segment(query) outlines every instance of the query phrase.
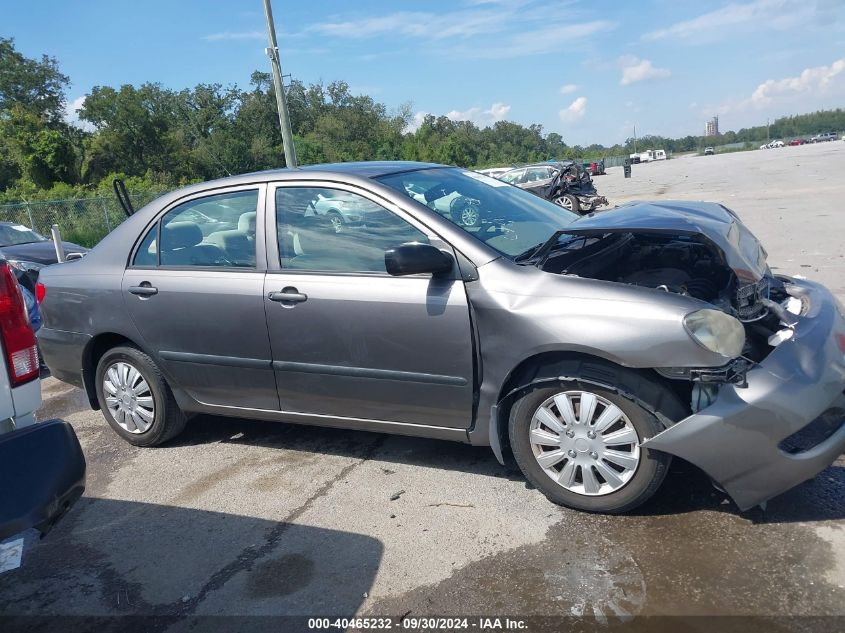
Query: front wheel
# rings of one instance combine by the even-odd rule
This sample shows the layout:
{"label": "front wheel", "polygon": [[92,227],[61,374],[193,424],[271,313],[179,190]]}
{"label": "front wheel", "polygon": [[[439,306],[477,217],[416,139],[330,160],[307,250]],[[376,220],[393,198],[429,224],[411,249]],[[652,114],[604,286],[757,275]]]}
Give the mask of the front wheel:
{"label": "front wheel", "polygon": [[572,212],[579,213],[581,209],[580,202],[577,197],[571,194],[564,194],[554,199],[554,203]]}
{"label": "front wheel", "polygon": [[148,355],[133,347],[121,346],[107,351],[99,361],[96,372],[96,388],[99,405],[106,420],[115,432],[131,444],[138,446],[153,446],[163,443],[179,434],[185,427],[186,419],[176,402],[169,387],[154,362]]}
{"label": "front wheel", "polygon": [[628,511],[642,504],[654,494],[666,475],[672,456],[641,447],[642,441],[659,433],[664,428],[655,417],[635,402],[599,386],[573,381],[562,381],[553,386],[537,388],[522,396],[512,408],[509,426],[509,436],[514,457],[527,479],[554,503],[589,512],[620,513]]}

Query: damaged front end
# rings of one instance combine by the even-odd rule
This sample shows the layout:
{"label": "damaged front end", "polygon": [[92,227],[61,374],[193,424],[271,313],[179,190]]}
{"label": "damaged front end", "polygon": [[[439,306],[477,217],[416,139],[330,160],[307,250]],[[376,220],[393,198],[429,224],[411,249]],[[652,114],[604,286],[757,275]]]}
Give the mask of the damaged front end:
{"label": "damaged front end", "polygon": [[698,383],[699,389],[707,390],[706,400],[697,411],[646,442],[646,446],[678,456],[700,467],[745,510],[763,502],[813,477],[834,462],[845,450],[845,321],[832,296],[822,286],[803,280],[793,280],[785,285],[789,298],[783,303],[791,308],[784,329],[793,333],[779,342],[764,360],[750,365],[742,382],[709,385]]}
{"label": "damaged front end", "polygon": [[[824,287],[805,281],[773,276],[767,265],[765,250],[733,213],[720,205],[682,202],[637,204],[574,222],[539,264],[544,271],[656,289],[697,299],[734,318],[729,320],[738,330],[740,322],[745,334],[721,367],[668,367],[654,368],[665,378],[680,382],[678,392],[687,394],[691,415],[643,444],[695,463],[729,494],[741,509],[748,509],[810,478],[831,464],[845,448],[845,322],[832,296]],[[719,332],[710,332],[713,341],[719,340]]]}

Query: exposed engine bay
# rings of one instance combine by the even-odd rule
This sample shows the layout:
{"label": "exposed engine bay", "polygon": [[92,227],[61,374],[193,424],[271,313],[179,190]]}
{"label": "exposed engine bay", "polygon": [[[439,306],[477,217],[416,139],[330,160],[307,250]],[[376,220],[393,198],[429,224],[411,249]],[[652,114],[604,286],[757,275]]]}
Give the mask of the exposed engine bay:
{"label": "exposed engine bay", "polygon": [[565,235],[543,263],[542,269],[550,272],[647,287],[688,296],[707,302],[742,322],[746,330],[746,347],[742,356],[755,362],[764,359],[773,348],[768,339],[782,328],[780,316],[770,307],[788,298],[783,282],[769,273],[757,281],[742,281],[727,263],[721,250],[705,236],[656,232],[608,232],[579,235]]}

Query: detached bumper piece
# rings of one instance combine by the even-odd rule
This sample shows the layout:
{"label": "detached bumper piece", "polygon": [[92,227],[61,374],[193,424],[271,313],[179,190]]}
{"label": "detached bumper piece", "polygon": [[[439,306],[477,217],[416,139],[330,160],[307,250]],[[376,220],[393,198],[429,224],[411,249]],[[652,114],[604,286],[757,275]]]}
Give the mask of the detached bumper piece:
{"label": "detached bumper piece", "polygon": [[85,491],[86,463],[77,438],[71,426],[62,420],[50,420],[0,435],[0,540],[34,527],[44,535],[57,523]]}
{"label": "detached bumper piece", "polygon": [[609,204],[607,198],[603,196],[578,196],[583,210],[594,210],[602,206],[605,206]]}
{"label": "detached bumper piece", "polygon": [[817,284],[802,280],[789,287],[809,307],[805,315],[796,318],[793,337],[773,350],[765,360],[746,373],[746,384],[724,384],[713,403],[645,442],[644,446],[680,457],[700,467],[730,495],[742,511],[749,509],[813,477],[834,462],[845,450],[845,356],[836,339],[845,333],[845,322],[829,292]]}

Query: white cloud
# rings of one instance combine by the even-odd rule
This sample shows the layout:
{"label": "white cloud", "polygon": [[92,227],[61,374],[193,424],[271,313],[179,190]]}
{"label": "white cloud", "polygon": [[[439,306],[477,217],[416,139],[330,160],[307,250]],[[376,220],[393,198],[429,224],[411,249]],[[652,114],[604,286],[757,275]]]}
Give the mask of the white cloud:
{"label": "white cloud", "polygon": [[562,86],[561,85],[560,92],[562,94],[569,94],[574,92],[578,89],[576,84],[566,84]]}
{"label": "white cloud", "polygon": [[641,59],[631,55],[621,56],[619,62],[622,68],[622,77],[620,81],[620,85],[628,85],[642,81],[661,78],[665,78],[671,76],[671,71],[667,69],[654,67],[651,60]]}
{"label": "white cloud", "polygon": [[423,122],[425,118],[429,113],[423,111],[419,111],[414,114],[412,119],[405,128],[402,132],[409,133],[415,133],[419,129]]}
{"label": "white cloud", "polygon": [[678,22],[665,28],[643,34],[642,39],[649,41],[664,39],[674,39],[691,43],[713,40],[726,34],[726,30],[737,27],[745,27],[756,30],[763,28],[785,29],[817,18],[820,13],[827,13],[830,3],[818,2],[808,0],[798,3],[787,0],[757,0],[752,2],[742,3],[732,3],[689,20]]}
{"label": "white cloud", "polygon": [[573,122],[582,118],[586,114],[587,98],[583,96],[577,98],[566,108],[559,110],[559,117],[564,123]]}
{"label": "white cloud", "polygon": [[452,110],[445,115],[452,121],[459,121],[463,120],[470,121],[478,126],[485,127],[490,125],[498,121],[504,120],[512,107],[501,102],[497,102],[492,104],[489,109],[482,109],[478,107],[473,107],[465,111]]}
{"label": "white cloud", "polygon": [[759,84],[748,96],[727,99],[718,104],[707,104],[697,109],[700,114],[710,116],[715,114],[728,115],[736,128],[749,125],[759,125],[762,116],[778,117],[788,112],[808,112],[814,110],[840,107],[845,95],[845,56],[828,65],[806,68],[797,75],[778,79],[769,79]]}
{"label": "white cloud", "polygon": [[367,17],[345,21],[319,23],[308,27],[308,31],[339,37],[354,39],[365,39],[385,35],[396,35],[416,37],[428,39],[441,39],[493,33],[502,30],[507,24],[506,16],[510,17],[511,11],[494,11],[485,9],[478,11],[456,11],[437,14],[428,12],[410,11],[400,11],[391,14]]}
{"label": "white cloud", "polygon": [[264,31],[250,31],[234,32],[228,31],[209,34],[202,37],[203,40],[210,41],[244,40],[263,40],[267,38],[267,33]]}
{"label": "white cloud", "polygon": [[64,117],[65,122],[73,126],[86,131],[94,131],[94,126],[89,122],[79,120],[78,110],[82,108],[86,98],[84,95],[76,98],[71,102],[66,104],[65,108]]}
{"label": "white cloud", "polygon": [[418,39],[424,42],[436,42],[431,48],[437,52],[447,52],[465,58],[482,59],[498,59],[554,52],[558,52],[572,42],[614,28],[617,24],[604,20],[576,23],[571,14],[547,19],[546,14],[525,8],[531,0],[495,0],[490,2],[473,2],[470,7],[446,12],[406,11],[341,20],[336,19],[313,24],[307,27],[301,34],[318,34],[335,38],[358,40],[393,37]]}
{"label": "white cloud", "polygon": [[776,80],[770,79],[762,83],[755,89],[750,98],[750,104],[758,109],[768,106],[776,99],[783,97],[789,97],[797,94],[810,92],[815,93],[827,91],[836,82],[842,83],[842,74],[845,70],[845,57],[829,65],[805,69],[797,76]]}
{"label": "white cloud", "polygon": [[499,59],[550,53],[557,53],[570,47],[576,42],[616,28],[616,23],[604,20],[596,20],[591,22],[579,23],[555,23],[541,28],[520,32],[502,39],[494,45],[466,47],[456,51],[465,56],[483,59]]}

